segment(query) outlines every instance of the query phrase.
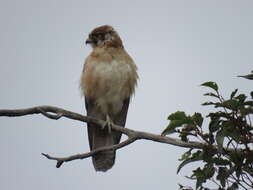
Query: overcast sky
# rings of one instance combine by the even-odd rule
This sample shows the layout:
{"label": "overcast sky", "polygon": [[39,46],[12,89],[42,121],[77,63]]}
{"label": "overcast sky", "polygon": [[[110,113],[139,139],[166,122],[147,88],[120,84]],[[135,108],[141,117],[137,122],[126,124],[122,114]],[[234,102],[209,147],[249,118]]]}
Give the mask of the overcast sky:
{"label": "overcast sky", "polygon": [[[79,87],[79,79],[85,59],[92,49],[84,44],[88,34],[95,27],[106,24],[112,25],[119,33],[128,52],[133,58],[139,69],[140,81],[134,97],[131,102],[126,127],[133,129],[156,133],[160,133],[167,125],[166,117],[171,113],[182,109],[189,114],[196,112],[206,113],[213,109],[200,106],[207,99],[201,95],[207,91],[198,85],[209,80],[216,81],[220,86],[222,92],[226,97],[233,89],[238,88],[243,92],[250,92],[253,82],[235,77],[240,74],[248,74],[253,68],[253,21],[253,1],[219,0],[206,1],[200,0],[185,1],[179,0],[172,1],[166,0],[146,1],[126,1],[112,0],[102,1],[32,0],[0,0],[0,62],[1,66],[0,75],[0,109],[23,108],[40,105],[48,105],[57,106],[80,113],[85,114],[84,102],[80,95]],[[18,118],[0,118],[0,148],[1,152],[0,161],[0,190],[33,189],[39,190],[50,189],[72,190],[91,189],[119,189],[123,190],[136,189],[145,189],[174,190],[178,189],[177,183],[188,184],[193,184],[184,177],[192,170],[191,165],[185,168],[176,176],[176,169],[179,163],[178,158],[187,149],[145,141],[140,141],[118,151],[115,166],[106,173],[95,173],[90,159],[73,161],[65,164],[59,169],[55,169],[55,162],[48,160],[40,155],[41,151],[56,156],[66,156],[89,151],[86,129],[83,123],[64,119],[57,121],[50,120],[42,116],[27,116]]]}

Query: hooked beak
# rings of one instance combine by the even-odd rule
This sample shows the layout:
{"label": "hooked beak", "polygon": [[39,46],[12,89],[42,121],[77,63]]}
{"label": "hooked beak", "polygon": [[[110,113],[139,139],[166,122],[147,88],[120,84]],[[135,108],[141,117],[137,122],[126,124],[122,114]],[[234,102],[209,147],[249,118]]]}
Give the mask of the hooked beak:
{"label": "hooked beak", "polygon": [[89,37],[85,42],[85,44],[89,44],[93,43],[93,42]]}

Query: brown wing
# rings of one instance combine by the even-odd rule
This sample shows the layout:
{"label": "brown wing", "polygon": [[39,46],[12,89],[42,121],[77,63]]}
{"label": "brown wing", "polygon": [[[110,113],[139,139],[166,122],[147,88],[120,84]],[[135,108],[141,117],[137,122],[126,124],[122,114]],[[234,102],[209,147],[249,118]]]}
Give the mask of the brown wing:
{"label": "brown wing", "polygon": [[[92,116],[92,112],[94,105],[94,101],[85,97],[85,105],[87,113],[87,116]],[[96,128],[96,126],[91,126],[95,124],[91,124],[87,123],[87,127],[89,142],[90,150],[92,150],[92,144],[93,140],[92,136],[94,135],[92,135],[94,132],[94,128]]]}
{"label": "brown wing", "polygon": [[[112,131],[108,134],[108,130],[102,130],[100,126],[96,126],[93,124],[88,124],[87,130],[88,130],[89,145],[91,150],[96,149],[100,147],[106,146],[110,146],[114,144],[118,144],[120,142],[121,134],[120,132]],[[92,158],[93,164],[96,170],[99,171],[106,171],[112,167],[114,164],[116,151],[104,151],[93,156]],[[99,119],[105,120],[105,116],[100,113],[102,112],[97,111],[94,100],[85,97],[85,104],[87,112],[87,115]],[[125,125],[127,114],[130,98],[128,98],[123,102],[123,106],[121,111],[113,118],[112,118],[115,124],[119,125],[124,127]]]}
{"label": "brown wing", "polygon": [[[114,123],[117,125],[123,126],[124,127],[126,122],[127,114],[130,101],[130,97],[126,99],[125,99],[123,103],[123,106],[120,112],[113,118],[112,118]],[[100,113],[101,112],[96,111],[95,104],[93,100],[86,97],[85,98],[85,106],[87,111],[87,115],[99,119],[105,120],[105,116]],[[102,136],[111,135],[109,134],[108,134],[106,130],[101,130],[99,126],[97,127],[95,126],[93,127],[94,124],[88,124],[88,129],[87,127],[89,140],[90,149],[92,150],[94,141],[93,140],[94,133],[98,133]],[[120,132],[112,131],[113,141],[114,143],[112,144],[117,144],[119,143],[121,138],[121,134]]]}
{"label": "brown wing", "polygon": [[[121,110],[113,119],[114,123],[123,127],[125,126],[127,115],[129,105],[130,101],[130,97],[128,97],[128,98],[124,100],[122,109]],[[117,144],[120,142],[121,136],[122,134],[119,132],[113,131],[114,139],[114,143]]]}
{"label": "brown wing", "polygon": [[[89,145],[91,150],[106,146],[110,146],[114,144],[114,135],[108,133],[108,130],[103,130],[102,131],[101,126],[97,126],[94,124],[88,124],[87,130],[88,130]],[[96,171],[106,171],[111,168],[114,164],[115,160],[115,151],[105,151],[95,154],[92,158],[93,164]],[[87,115],[95,118],[105,120],[105,116],[100,113],[97,109],[93,100],[86,97],[85,99],[85,103],[87,111]]]}

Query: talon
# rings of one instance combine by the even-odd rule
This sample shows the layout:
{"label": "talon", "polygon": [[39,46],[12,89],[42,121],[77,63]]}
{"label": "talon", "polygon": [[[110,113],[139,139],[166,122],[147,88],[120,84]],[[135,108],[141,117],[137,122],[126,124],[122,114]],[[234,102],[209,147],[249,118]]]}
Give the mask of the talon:
{"label": "talon", "polygon": [[102,128],[104,131],[105,126],[106,128],[107,122],[104,122],[103,126],[102,124]]}
{"label": "talon", "polygon": [[106,120],[102,127],[103,131],[104,130],[106,126],[108,129],[108,133],[111,133],[111,129],[114,124],[112,120],[110,119],[109,115],[106,115]]}

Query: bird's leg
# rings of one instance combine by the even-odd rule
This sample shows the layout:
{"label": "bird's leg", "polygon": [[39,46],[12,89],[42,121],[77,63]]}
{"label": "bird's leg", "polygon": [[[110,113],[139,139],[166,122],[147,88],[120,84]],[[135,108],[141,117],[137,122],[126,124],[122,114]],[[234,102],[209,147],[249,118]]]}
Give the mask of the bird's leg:
{"label": "bird's leg", "polygon": [[111,133],[112,126],[115,124],[113,122],[107,113],[106,118],[106,120],[103,126],[102,127],[103,130],[106,126],[108,128],[108,132]]}

